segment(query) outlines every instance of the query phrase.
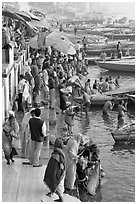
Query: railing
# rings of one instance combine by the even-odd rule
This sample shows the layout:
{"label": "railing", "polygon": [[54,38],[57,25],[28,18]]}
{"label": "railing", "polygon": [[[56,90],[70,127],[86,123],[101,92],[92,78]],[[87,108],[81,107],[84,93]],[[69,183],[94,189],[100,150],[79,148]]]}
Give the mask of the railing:
{"label": "railing", "polygon": [[29,55],[29,45],[30,44],[26,43],[26,50],[23,50],[20,54],[20,55],[16,61],[12,60],[14,56],[14,48],[13,44],[12,47],[10,51],[9,52],[9,62],[8,64],[4,63],[2,65],[2,121],[3,123],[8,116],[8,111],[12,108],[15,98],[18,93],[18,89],[17,89],[19,81],[19,77],[21,72],[22,67],[24,64],[26,60],[27,62]]}

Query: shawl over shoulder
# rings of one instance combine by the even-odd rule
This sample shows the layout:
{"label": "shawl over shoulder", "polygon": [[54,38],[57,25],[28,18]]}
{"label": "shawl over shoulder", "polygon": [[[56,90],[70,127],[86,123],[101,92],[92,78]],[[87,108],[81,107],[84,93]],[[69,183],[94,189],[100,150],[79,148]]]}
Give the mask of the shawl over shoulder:
{"label": "shawl over shoulder", "polygon": [[45,171],[44,179],[43,180],[44,182],[49,188],[52,193],[56,191],[56,189],[61,181],[64,175],[66,169],[66,165],[65,156],[61,149],[59,148],[55,148],[49,161],[47,167]]}

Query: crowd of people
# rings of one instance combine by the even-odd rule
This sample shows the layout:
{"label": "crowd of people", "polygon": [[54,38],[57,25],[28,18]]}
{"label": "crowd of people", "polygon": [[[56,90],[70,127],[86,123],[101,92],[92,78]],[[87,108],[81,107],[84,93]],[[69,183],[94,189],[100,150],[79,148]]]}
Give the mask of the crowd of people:
{"label": "crowd of people", "polygon": [[[30,57],[21,70],[19,83],[18,86],[18,94],[14,102],[13,111],[9,111],[9,117],[3,126],[2,139],[2,144],[5,157],[7,161],[7,165],[10,165],[10,161],[14,162],[13,156],[18,154],[15,147],[15,144],[17,140],[21,139],[21,157],[29,160],[21,164],[26,165],[31,165],[34,167],[41,167],[40,160],[40,156],[44,140],[47,139],[47,129],[45,121],[40,118],[41,114],[41,106],[48,105],[50,109],[56,110],[58,105],[64,117],[64,121],[67,127],[69,139],[66,146],[65,151],[62,139],[58,138],[55,140],[53,152],[46,168],[43,181],[50,189],[48,196],[55,192],[60,197],[55,201],[63,202],[63,196],[64,188],[73,191],[76,180],[76,175],[78,174],[80,179],[84,174],[84,182],[88,176],[83,172],[83,167],[79,166],[82,159],[89,160],[89,156],[85,153],[82,158],[78,154],[79,147],[82,140],[82,134],[73,134],[74,117],[84,106],[87,115],[90,107],[90,100],[93,94],[98,92],[101,94],[104,92],[110,91],[119,86],[119,77],[114,81],[111,76],[104,79],[101,76],[100,80],[96,79],[92,87],[90,79],[86,79],[84,86],[81,83],[82,78],[88,74],[88,63],[85,57],[87,42],[86,38],[83,38],[83,45],[81,48],[78,41],[75,47],[76,49],[76,55],[66,55],[50,46],[44,50],[41,50],[30,48]],[[21,138],[18,137],[19,129],[19,125],[16,119],[14,111],[22,112],[24,115],[21,124]],[[103,110],[103,114],[108,114],[109,110],[112,110],[114,106],[114,101],[107,101],[104,105]],[[124,114],[127,110],[127,109],[121,101],[118,107],[118,117],[119,119],[123,118]],[[11,38],[10,34],[7,35],[8,31],[7,26],[3,24],[3,33],[6,32],[5,43],[3,40],[3,46],[8,43]],[[16,30],[16,31],[20,37],[20,42],[17,47],[21,46],[21,50],[25,48],[25,41],[23,35]],[[82,95],[83,97],[81,105],[75,105],[73,100],[76,96],[80,97]],[[92,152],[92,160],[98,160],[98,150]],[[84,169],[84,171],[88,165],[88,161]]]}

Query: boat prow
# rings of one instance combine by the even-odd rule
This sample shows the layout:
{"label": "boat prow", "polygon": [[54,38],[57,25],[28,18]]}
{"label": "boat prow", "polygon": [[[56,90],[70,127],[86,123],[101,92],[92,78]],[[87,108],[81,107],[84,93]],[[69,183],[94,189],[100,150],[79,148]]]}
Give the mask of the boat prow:
{"label": "boat prow", "polygon": [[135,72],[135,59],[123,60],[122,59],[118,61],[110,61],[102,62],[96,61],[97,66],[98,66],[105,69],[112,71],[128,72]]}

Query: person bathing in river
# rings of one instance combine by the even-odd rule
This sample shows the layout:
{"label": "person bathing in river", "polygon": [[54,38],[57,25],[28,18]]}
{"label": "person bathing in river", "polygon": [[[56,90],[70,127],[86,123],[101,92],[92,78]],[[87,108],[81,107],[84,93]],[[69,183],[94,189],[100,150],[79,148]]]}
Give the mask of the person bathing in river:
{"label": "person bathing in river", "polygon": [[79,111],[79,107],[73,106],[72,107],[71,102],[67,102],[67,107],[65,111],[65,123],[67,124],[68,134],[68,135],[72,135],[73,133],[74,119],[75,114]]}
{"label": "person bathing in river", "polygon": [[109,114],[110,116],[109,111],[112,110],[115,104],[114,101],[114,99],[111,100],[113,101],[106,101],[103,107],[103,112],[102,110],[103,114],[104,115],[105,115],[109,116]]}
{"label": "person bathing in river", "polygon": [[109,76],[109,91],[111,91],[115,89],[116,87],[116,85],[112,78],[112,76]]}
{"label": "person bathing in river", "polygon": [[92,91],[90,83],[90,79],[88,79],[85,83],[85,88],[84,86],[85,92],[89,95],[91,95]]}
{"label": "person bathing in river", "polygon": [[103,81],[103,77],[100,77],[100,79],[98,85],[98,91],[102,93],[102,87]]}
{"label": "person bathing in river", "polygon": [[120,86],[119,82],[120,76],[118,76],[115,80],[115,84],[117,88]]}
{"label": "person bathing in river", "polygon": [[109,81],[107,77],[106,79],[102,84],[102,89],[101,87],[102,92],[106,92],[109,91],[109,85],[108,81]]}
{"label": "person bathing in river", "polygon": [[118,109],[118,121],[119,125],[117,126],[120,126],[124,124],[124,116],[126,111],[127,113],[127,100],[125,103],[124,100],[122,100],[119,102]]}
{"label": "person bathing in river", "polygon": [[99,84],[97,80],[95,79],[93,86],[93,87],[94,90],[98,90],[99,88]]}
{"label": "person bathing in river", "polygon": [[91,103],[90,99],[91,101],[91,96],[86,93],[86,92],[82,90],[83,96],[83,100],[81,105],[82,109],[83,107],[87,116],[88,114],[89,109],[91,104]]}

